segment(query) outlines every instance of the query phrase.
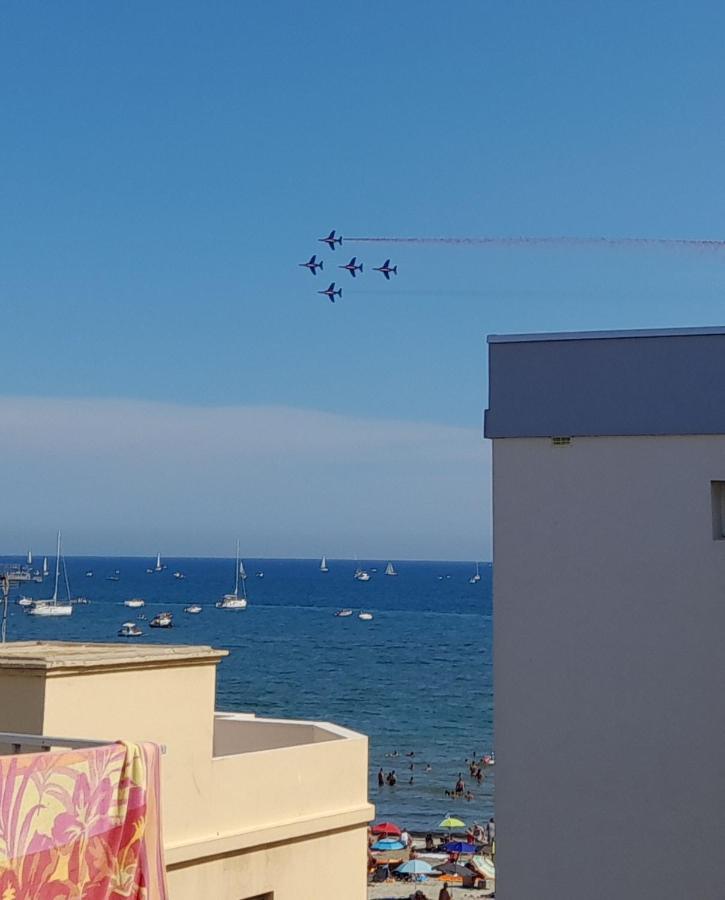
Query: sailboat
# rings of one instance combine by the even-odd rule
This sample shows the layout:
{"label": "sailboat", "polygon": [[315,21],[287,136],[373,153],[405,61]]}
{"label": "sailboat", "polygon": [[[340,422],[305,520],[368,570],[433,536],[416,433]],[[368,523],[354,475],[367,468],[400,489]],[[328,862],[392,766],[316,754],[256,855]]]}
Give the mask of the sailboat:
{"label": "sailboat", "polygon": [[326,558],[323,554],[323,556],[320,563],[320,567],[319,567],[321,572],[326,573],[329,571],[329,566],[328,568]]}
{"label": "sailboat", "polygon": [[388,562],[385,571],[385,576],[397,576],[398,573],[395,570],[392,562]]}
{"label": "sailboat", "polygon": [[[222,609],[245,609],[247,606],[244,569],[239,557],[239,541],[237,541],[236,548],[235,577],[235,589],[233,593],[225,594],[222,600],[216,603],[216,607]],[[240,579],[242,586],[242,597],[239,596],[239,587]]]}
{"label": "sailboat", "polygon": [[49,574],[49,569],[47,557],[44,557],[43,563],[42,572],[43,577],[47,577]]}
{"label": "sailboat", "polygon": [[161,561],[161,558],[160,553],[158,553],[156,563],[154,568],[154,572],[159,572],[163,571],[164,567],[164,566]]}
{"label": "sailboat", "polygon": [[33,560],[32,552],[30,549],[27,554],[27,564],[28,566],[32,566]]}
{"label": "sailboat", "polygon": [[479,564],[477,561],[475,564],[476,570],[474,575],[469,579],[469,583],[472,584],[478,583],[481,579],[479,571]]}
{"label": "sailboat", "polygon": [[28,610],[29,615],[46,616],[68,616],[72,614],[73,610],[70,600],[70,593],[67,576],[65,577],[67,594],[67,601],[64,603],[58,603],[58,592],[61,558],[61,533],[59,529],[57,537],[57,549],[54,590],[52,598],[46,601],[42,600],[36,601]]}

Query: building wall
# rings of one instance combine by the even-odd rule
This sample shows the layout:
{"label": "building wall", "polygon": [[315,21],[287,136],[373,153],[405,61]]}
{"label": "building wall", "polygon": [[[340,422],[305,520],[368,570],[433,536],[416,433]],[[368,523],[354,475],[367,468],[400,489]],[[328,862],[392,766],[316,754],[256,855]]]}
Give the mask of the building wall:
{"label": "building wall", "polygon": [[235,854],[220,856],[200,864],[169,867],[168,880],[171,900],[198,900],[203,897],[218,900],[245,900],[269,893],[276,900],[363,900],[367,895],[367,849],[366,830],[359,828],[337,832]]}
{"label": "building wall", "polygon": [[555,447],[549,438],[495,439],[493,465],[498,895],[504,900],[672,898],[715,900],[725,896],[723,813],[725,799],[725,541],[713,540],[710,480],[725,480],[725,437],[719,436],[574,438],[570,446]]}

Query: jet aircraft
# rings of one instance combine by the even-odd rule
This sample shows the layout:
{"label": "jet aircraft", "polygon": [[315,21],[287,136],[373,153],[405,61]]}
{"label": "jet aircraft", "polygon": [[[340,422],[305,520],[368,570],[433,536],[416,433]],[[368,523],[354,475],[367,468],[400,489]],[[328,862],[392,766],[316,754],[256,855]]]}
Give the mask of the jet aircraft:
{"label": "jet aircraft", "polygon": [[390,259],[387,259],[381,267],[374,267],[374,270],[380,272],[385,275],[386,280],[390,280],[390,273],[397,274],[397,265],[390,267]]}
{"label": "jet aircraft", "polygon": [[299,266],[308,268],[310,272],[314,275],[316,275],[318,267],[321,271],[323,268],[323,261],[321,258],[318,263],[316,260],[316,255],[312,255],[309,261],[305,263],[298,264]]}
{"label": "jet aircraft", "polygon": [[318,239],[319,241],[327,244],[331,250],[335,250],[335,244],[342,245],[342,236],[335,237],[335,230],[333,229],[330,233],[328,237]]}
{"label": "jet aircraft", "polygon": [[327,289],[322,291],[318,291],[319,295],[320,294],[326,295],[333,304],[335,301],[335,295],[341,298],[342,294],[342,289],[335,290],[335,282],[332,282]]}
{"label": "jet aircraft", "polygon": [[340,266],[337,268],[345,269],[350,272],[353,278],[356,277],[356,272],[358,271],[362,273],[363,269],[363,263],[356,265],[356,257],[353,257],[348,264]]}

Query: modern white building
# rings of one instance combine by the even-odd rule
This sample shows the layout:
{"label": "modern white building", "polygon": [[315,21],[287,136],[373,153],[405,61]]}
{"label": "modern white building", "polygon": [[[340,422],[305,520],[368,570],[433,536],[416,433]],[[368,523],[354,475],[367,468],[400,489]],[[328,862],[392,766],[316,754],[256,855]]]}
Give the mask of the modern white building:
{"label": "modern white building", "polygon": [[725,889],[725,328],[489,337],[490,394],[485,433],[493,442],[494,586],[495,615],[497,894],[502,900],[656,900],[723,900]]}

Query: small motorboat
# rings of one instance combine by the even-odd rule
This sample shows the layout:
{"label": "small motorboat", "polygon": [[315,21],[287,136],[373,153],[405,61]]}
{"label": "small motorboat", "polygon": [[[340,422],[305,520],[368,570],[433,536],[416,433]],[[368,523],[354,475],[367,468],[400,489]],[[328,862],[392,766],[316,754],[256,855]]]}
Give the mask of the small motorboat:
{"label": "small motorboat", "polygon": [[353,615],[353,610],[348,608],[338,610],[334,613],[335,617],[348,617]]}
{"label": "small motorboat", "polygon": [[124,601],[124,605],[130,608],[140,608],[145,606],[145,601],[141,598],[131,598]]}
{"label": "small motorboat", "polygon": [[264,576],[264,572],[262,571],[256,573],[256,577],[261,578],[265,577]]}
{"label": "small motorboat", "polygon": [[374,617],[372,613],[368,612],[361,611],[358,615],[359,619],[368,621],[373,619]]}
{"label": "small motorboat", "polygon": [[142,635],[141,629],[133,622],[123,623],[118,633],[118,636],[123,637],[134,637]]}
{"label": "small motorboat", "polygon": [[32,606],[34,602],[35,602],[33,598],[25,596],[21,596],[17,601],[18,605],[22,607],[28,607]]}
{"label": "small motorboat", "polygon": [[185,607],[184,610],[185,613],[193,614],[197,614],[202,611],[202,607],[197,604],[192,604]]}
{"label": "small motorboat", "polygon": [[177,571],[173,573],[173,577],[178,580],[183,579],[186,577],[183,572]]}
{"label": "small motorboat", "polygon": [[87,605],[91,602],[89,599],[83,596],[72,598],[71,602],[78,605]]}
{"label": "small motorboat", "polygon": [[94,573],[90,570],[85,572],[85,577],[93,577]]}
{"label": "small motorboat", "polygon": [[172,627],[173,615],[169,612],[163,612],[156,615],[149,623],[150,627],[161,628],[167,628]]}

